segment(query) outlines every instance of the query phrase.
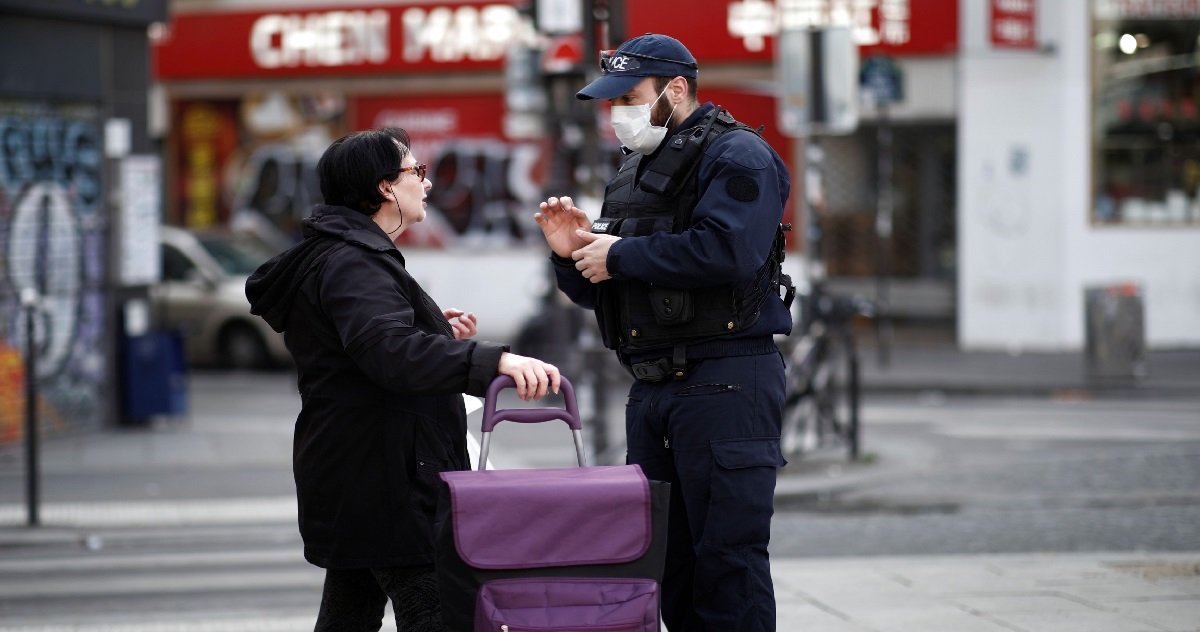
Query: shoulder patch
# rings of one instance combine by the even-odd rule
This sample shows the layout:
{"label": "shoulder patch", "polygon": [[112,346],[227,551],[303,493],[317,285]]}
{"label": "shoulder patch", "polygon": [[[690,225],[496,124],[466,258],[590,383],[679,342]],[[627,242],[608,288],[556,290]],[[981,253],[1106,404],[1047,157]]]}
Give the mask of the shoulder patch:
{"label": "shoulder patch", "polygon": [[738,175],[730,178],[726,181],[726,191],[730,197],[741,202],[751,202],[757,199],[759,195],[759,188],[757,183],[753,178],[742,175]]}
{"label": "shoulder patch", "polygon": [[708,146],[706,153],[710,158],[733,164],[746,169],[759,170],[768,168],[772,166],[771,151],[770,146],[750,130],[735,129],[723,134]]}

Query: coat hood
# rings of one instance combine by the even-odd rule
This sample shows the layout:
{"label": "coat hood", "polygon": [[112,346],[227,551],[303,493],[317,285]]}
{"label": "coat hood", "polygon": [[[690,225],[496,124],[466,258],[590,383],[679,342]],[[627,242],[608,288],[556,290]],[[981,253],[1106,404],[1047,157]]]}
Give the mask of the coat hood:
{"label": "coat hood", "polygon": [[245,290],[251,306],[250,313],[260,316],[277,332],[285,332],[292,303],[305,277],[319,268],[330,253],[349,244],[381,252],[392,251],[403,266],[403,258],[385,233],[366,215],[346,207],[322,205],[315,207],[310,216],[302,221],[303,241],[266,262],[249,277]]}

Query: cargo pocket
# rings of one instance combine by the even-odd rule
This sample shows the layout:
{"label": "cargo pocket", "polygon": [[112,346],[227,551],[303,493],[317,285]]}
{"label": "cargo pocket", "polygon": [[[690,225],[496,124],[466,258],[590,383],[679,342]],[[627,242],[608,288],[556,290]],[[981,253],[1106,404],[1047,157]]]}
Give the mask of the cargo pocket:
{"label": "cargo pocket", "polygon": [[710,486],[711,500],[710,515],[733,516],[738,518],[723,521],[718,533],[713,534],[718,542],[732,545],[766,543],[769,539],[777,470],[786,463],[782,456],[778,437],[713,441],[711,445],[714,464]]}
{"label": "cargo pocket", "polygon": [[475,632],[565,632],[658,632],[658,584],[650,579],[586,578],[555,578],[526,578],[493,580],[482,585],[477,598]]}

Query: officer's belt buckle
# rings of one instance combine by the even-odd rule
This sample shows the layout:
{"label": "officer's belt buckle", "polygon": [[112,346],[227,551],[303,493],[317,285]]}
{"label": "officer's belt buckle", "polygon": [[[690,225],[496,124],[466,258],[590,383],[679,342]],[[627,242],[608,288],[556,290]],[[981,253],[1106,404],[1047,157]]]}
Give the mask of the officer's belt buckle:
{"label": "officer's belt buckle", "polygon": [[659,382],[667,378],[672,375],[669,359],[661,358],[656,360],[633,363],[629,366],[635,378],[644,382]]}

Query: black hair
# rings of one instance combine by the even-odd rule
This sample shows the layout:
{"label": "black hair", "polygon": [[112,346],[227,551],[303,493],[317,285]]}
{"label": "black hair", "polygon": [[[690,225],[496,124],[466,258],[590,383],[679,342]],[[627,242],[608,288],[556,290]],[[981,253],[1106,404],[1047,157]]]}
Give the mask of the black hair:
{"label": "black hair", "polygon": [[376,214],[385,199],[378,189],[378,183],[383,180],[391,181],[399,176],[402,161],[409,154],[410,138],[405,130],[393,127],[350,133],[334,141],[325,151],[318,162],[317,167],[321,193],[326,204],[344,206],[368,215]]}

